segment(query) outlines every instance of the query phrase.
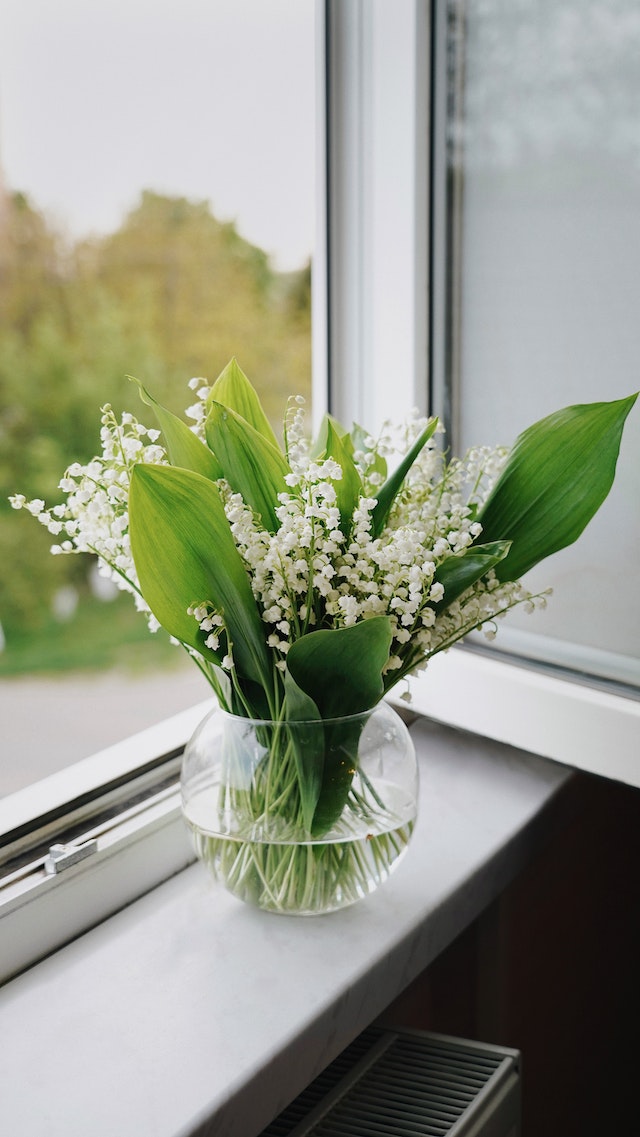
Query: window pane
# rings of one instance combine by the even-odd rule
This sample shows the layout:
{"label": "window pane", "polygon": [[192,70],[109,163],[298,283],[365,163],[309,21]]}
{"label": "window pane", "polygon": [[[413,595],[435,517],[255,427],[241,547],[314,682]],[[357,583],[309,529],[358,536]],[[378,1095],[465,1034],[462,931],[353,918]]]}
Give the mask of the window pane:
{"label": "window pane", "polygon": [[[640,13],[634,0],[575,0],[558,4],[550,0],[472,0],[449,4],[448,148],[454,272],[451,324],[455,346],[452,380],[457,406],[457,448],[480,443],[511,443],[522,428],[563,405],[622,397],[637,389],[640,334],[636,302],[640,243]],[[557,662],[584,672],[628,683],[639,683],[640,610],[636,582],[640,551],[640,417],[636,410],[627,425],[616,483],[606,504],[579,542],[529,574],[531,586],[555,588],[547,612],[533,617],[511,613],[495,646]]]}
{"label": "window pane", "polygon": [[290,393],[310,394],[310,264],[314,219],[314,0],[185,0],[178,7],[126,0],[87,5],[80,0],[5,0],[0,18],[2,177],[0,181],[0,553],[4,569],[0,582],[0,708],[4,753],[12,756],[0,775],[0,796],[209,695],[207,684],[166,638],[150,636],[127,595],[112,597],[85,558],[49,556],[50,536],[30,517],[8,507],[8,494],[59,501],[58,481],[71,461],[87,461],[99,448],[100,407],[107,402],[154,427],[152,412],[143,407],[126,375],[134,374],[179,415],[196,399],[186,385],[193,375],[214,380],[233,354],[257,387],[276,427]]}

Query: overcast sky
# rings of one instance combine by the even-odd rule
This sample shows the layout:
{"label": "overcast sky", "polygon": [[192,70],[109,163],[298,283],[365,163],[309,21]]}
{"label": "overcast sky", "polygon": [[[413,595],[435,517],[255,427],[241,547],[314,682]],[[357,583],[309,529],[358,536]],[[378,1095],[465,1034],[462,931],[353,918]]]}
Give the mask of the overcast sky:
{"label": "overcast sky", "polygon": [[180,5],[162,0],[0,0],[0,158],[8,187],[23,190],[75,234],[114,229],[144,188],[208,200],[219,219],[235,219],[241,234],[273,254],[279,268],[299,267],[311,253],[313,236],[314,150],[314,0],[180,0]]}

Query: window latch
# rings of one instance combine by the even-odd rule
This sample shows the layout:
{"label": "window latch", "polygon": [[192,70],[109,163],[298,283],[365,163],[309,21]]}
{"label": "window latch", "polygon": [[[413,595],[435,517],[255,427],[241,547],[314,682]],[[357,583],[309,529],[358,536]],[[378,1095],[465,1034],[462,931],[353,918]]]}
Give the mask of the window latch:
{"label": "window latch", "polygon": [[48,855],[45,859],[44,864],[45,872],[49,875],[59,874],[97,851],[97,840],[93,839],[81,844],[55,844],[50,847]]}

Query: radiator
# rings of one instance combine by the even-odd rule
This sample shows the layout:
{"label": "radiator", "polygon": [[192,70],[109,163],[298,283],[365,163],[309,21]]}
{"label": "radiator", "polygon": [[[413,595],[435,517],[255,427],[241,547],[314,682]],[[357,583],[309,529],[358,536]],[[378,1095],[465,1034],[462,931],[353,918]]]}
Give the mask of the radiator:
{"label": "radiator", "polygon": [[520,1054],[516,1051],[427,1032],[371,1028],[363,1033],[260,1133],[260,1137],[450,1137],[518,1137],[520,1130]]}

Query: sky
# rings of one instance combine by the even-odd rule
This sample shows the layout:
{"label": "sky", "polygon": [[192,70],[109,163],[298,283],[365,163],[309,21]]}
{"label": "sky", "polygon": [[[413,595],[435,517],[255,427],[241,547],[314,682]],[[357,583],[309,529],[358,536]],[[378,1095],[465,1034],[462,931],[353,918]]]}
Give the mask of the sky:
{"label": "sky", "polygon": [[314,0],[183,0],[179,3],[157,0],[2,0],[0,7],[0,160],[8,188],[23,191],[73,236],[114,229],[144,188],[208,201],[220,220],[235,220],[241,235],[270,252],[278,269],[301,267],[312,252],[314,217]]}

